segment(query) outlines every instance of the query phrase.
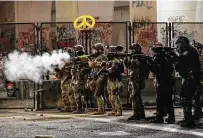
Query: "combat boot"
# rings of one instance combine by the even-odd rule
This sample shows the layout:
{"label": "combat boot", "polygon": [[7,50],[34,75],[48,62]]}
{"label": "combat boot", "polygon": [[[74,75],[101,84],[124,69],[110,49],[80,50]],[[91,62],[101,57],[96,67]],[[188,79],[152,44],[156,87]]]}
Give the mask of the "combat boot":
{"label": "combat boot", "polygon": [[77,110],[73,111],[72,114],[83,114],[84,112],[82,109],[82,105],[80,104],[78,104]]}
{"label": "combat boot", "polygon": [[139,114],[140,119],[145,119],[145,114],[144,107],[141,107]]}
{"label": "combat boot", "polygon": [[184,121],[180,123],[180,126],[183,127],[195,127],[196,126],[194,122],[190,122]]}
{"label": "combat boot", "polygon": [[76,111],[77,108],[76,107],[72,107],[70,108],[71,112]]}
{"label": "combat boot", "polygon": [[114,115],[117,116],[122,116],[122,109],[118,109],[116,114]]}
{"label": "combat boot", "polygon": [[164,123],[164,122],[163,118],[156,117],[156,118],[151,120],[150,123]]}
{"label": "combat boot", "polygon": [[104,109],[103,108],[99,108],[101,109],[98,109],[98,111],[92,114],[95,115],[104,115],[105,113]]}
{"label": "combat boot", "polygon": [[140,117],[135,115],[132,115],[132,116],[127,119],[129,120],[140,120]]}
{"label": "combat boot", "polygon": [[108,113],[108,116],[112,116],[116,115],[117,111],[116,113],[116,109],[113,109],[112,111]]}
{"label": "combat boot", "polygon": [[127,119],[129,120],[140,120],[140,116],[137,115],[135,111],[133,111],[133,115],[132,116]]}
{"label": "combat boot", "polygon": [[62,112],[72,112],[70,107],[65,107],[59,110]]}
{"label": "combat boot", "polygon": [[169,124],[174,124],[175,122],[175,118],[168,118],[164,120]]}

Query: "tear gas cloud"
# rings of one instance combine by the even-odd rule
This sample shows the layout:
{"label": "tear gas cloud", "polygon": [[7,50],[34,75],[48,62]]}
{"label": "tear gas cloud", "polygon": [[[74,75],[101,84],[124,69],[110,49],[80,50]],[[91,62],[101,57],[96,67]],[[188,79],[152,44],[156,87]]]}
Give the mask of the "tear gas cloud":
{"label": "tear gas cloud", "polygon": [[44,55],[39,55],[33,56],[27,53],[21,53],[17,51],[12,52],[14,53],[9,53],[8,58],[5,59],[4,64],[4,73],[7,79],[11,81],[18,81],[21,79],[27,79],[33,81],[37,83],[41,83],[42,81],[42,75],[48,71],[50,71],[52,74],[54,71],[54,66],[58,65],[60,70],[65,64],[65,63],[69,61],[70,57],[70,56],[68,53],[64,52],[61,51],[63,50],[60,50],[56,51],[52,51],[51,54],[47,53],[42,54]]}

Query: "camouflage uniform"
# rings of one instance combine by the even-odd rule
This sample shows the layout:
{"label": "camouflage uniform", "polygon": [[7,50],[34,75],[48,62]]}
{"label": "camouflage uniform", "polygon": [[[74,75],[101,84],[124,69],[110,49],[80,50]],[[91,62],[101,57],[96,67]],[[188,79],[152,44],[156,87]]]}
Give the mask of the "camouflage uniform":
{"label": "camouflage uniform", "polygon": [[113,111],[108,114],[108,115],[112,115],[121,116],[122,114],[122,104],[119,96],[122,91],[123,87],[123,85],[121,81],[118,77],[120,75],[121,75],[119,70],[120,60],[116,58],[115,57],[112,61],[111,59],[112,64],[111,68],[109,70],[108,81],[107,85],[108,95],[109,95],[108,97],[111,104],[112,110]]}
{"label": "camouflage uniform", "polygon": [[[61,79],[61,88],[62,94],[61,92],[62,100],[62,101],[64,105],[64,109],[62,111],[70,112],[75,110],[76,106],[76,104],[73,91],[71,85],[72,77],[71,70],[71,66],[73,66],[69,63],[67,63],[61,70],[60,69],[56,75],[57,78],[60,79]],[[69,49],[69,51],[66,51],[70,53],[71,52],[70,50],[72,49]]]}
{"label": "camouflage uniform", "polygon": [[[144,108],[141,96],[141,90],[145,88],[145,80],[148,76],[149,75],[149,71],[147,67],[147,64],[144,58],[145,57],[135,59],[137,58],[126,59],[124,62],[126,67],[130,69],[129,76],[129,86],[130,96],[132,100],[132,105],[133,115],[129,118],[127,119],[132,120],[138,120],[141,118],[145,118],[145,115]],[[138,44],[131,44],[133,45],[129,48],[135,50],[139,50],[138,52],[136,51],[133,53],[138,54],[142,54],[141,51],[141,46]]]}
{"label": "camouflage uniform", "polygon": [[65,65],[63,69],[62,70],[62,71],[64,74],[61,79],[61,84],[62,96],[62,100],[64,104],[65,108],[63,109],[66,111],[74,111],[76,106],[74,95],[73,91],[71,87],[71,74],[70,69],[71,71],[71,65]]}
{"label": "camouflage uniform", "polygon": [[107,61],[107,57],[103,54],[104,48],[103,44],[99,43],[98,43],[93,46],[94,51],[95,49],[96,51],[96,55],[97,55],[95,59],[92,60],[94,61],[90,63],[90,66],[93,70],[94,75],[95,73],[95,77],[90,83],[90,89],[93,91],[97,101],[98,111],[93,114],[96,115],[100,115],[105,113],[104,94],[106,84],[105,81],[106,76],[105,73],[101,72],[105,70],[105,65],[104,67],[100,66],[102,65],[102,62]]}
{"label": "camouflage uniform", "polygon": [[[77,106],[77,110],[72,113],[83,113],[84,111],[82,105],[83,101],[82,100],[82,96],[84,95],[85,91],[85,87],[87,79],[88,79],[89,67],[87,60],[83,60],[73,63],[72,69],[73,79],[72,87],[74,92],[74,96],[76,101]],[[77,45],[76,47],[75,45],[76,56],[80,56],[84,55],[84,50],[83,46],[79,45]]]}

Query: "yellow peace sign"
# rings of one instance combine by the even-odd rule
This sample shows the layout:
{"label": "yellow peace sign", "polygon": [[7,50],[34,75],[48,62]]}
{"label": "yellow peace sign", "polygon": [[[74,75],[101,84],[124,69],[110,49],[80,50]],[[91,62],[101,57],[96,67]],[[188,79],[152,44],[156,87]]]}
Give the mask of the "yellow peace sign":
{"label": "yellow peace sign", "polygon": [[[94,27],[96,22],[94,18],[92,16],[88,15],[82,15],[84,16],[80,16],[77,18],[76,19],[73,24],[76,30],[88,30]],[[79,21],[82,19],[82,20],[80,23]],[[89,19],[90,19],[90,21],[86,20]],[[78,24],[79,22],[79,26]]]}

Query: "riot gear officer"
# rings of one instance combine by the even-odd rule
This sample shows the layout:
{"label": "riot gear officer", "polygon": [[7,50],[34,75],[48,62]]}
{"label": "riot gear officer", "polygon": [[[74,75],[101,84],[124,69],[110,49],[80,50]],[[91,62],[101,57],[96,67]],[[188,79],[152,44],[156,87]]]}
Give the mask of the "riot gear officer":
{"label": "riot gear officer", "polygon": [[[124,62],[125,66],[129,69],[129,82],[128,87],[129,85],[130,96],[132,101],[132,105],[133,115],[127,120],[138,120],[144,118],[145,118],[145,113],[143,104],[141,96],[141,90],[145,88],[145,79],[147,79],[149,74],[149,71],[146,58],[144,57],[139,58],[133,57],[128,58],[130,59],[125,59]],[[140,54],[144,54],[142,52],[142,47],[138,43],[134,43],[128,48],[132,51],[132,55]]]}
{"label": "riot gear officer", "polygon": [[[84,102],[84,101],[81,100],[83,99],[85,92],[85,87],[88,76],[90,69],[89,70],[88,60],[83,60],[79,62],[73,62],[73,65],[71,69],[71,73],[73,74],[72,81],[72,86],[73,86],[75,101],[76,99],[77,108],[73,113],[79,114],[84,112],[84,107],[82,106]],[[77,45],[74,47],[75,55],[76,56],[81,56],[85,54],[84,47],[81,45]]]}
{"label": "riot gear officer", "polygon": [[155,74],[157,83],[156,86],[156,91],[157,95],[156,100],[156,115],[155,119],[150,122],[157,123],[162,123],[164,122],[163,118],[166,112],[168,115],[168,119],[164,120],[168,123],[174,123],[175,121],[174,111],[172,99],[172,95],[173,83],[174,82],[173,78],[173,74],[174,70],[172,60],[168,54],[168,50],[167,47],[163,47],[163,45],[159,45],[162,43],[154,43],[155,47],[154,47],[151,49],[155,52],[152,66],[150,66],[152,72]]}
{"label": "riot gear officer", "polygon": [[196,49],[189,44],[189,40],[187,37],[181,36],[176,40],[178,60],[176,64],[176,70],[182,78],[182,83],[180,95],[181,97],[181,102],[183,107],[184,119],[181,123],[180,126],[183,127],[191,127],[195,126],[194,119],[192,115],[192,99],[194,95],[197,88],[200,84],[201,77],[200,72],[201,74],[200,67],[200,62],[199,55]]}
{"label": "riot gear officer", "polygon": [[[118,59],[120,58],[116,56],[111,56],[113,57],[109,57],[108,66],[108,73],[107,77],[108,83],[107,82],[108,98],[109,99],[112,109],[113,110],[109,113],[107,114],[110,115],[121,116],[122,114],[122,104],[120,98],[120,94],[121,94],[123,89],[122,78],[122,74],[124,71],[124,66],[122,60]],[[119,45],[120,46],[109,46],[109,52],[116,53],[121,52],[123,49],[123,47]]]}
{"label": "riot gear officer", "polygon": [[93,61],[89,61],[89,65],[92,69],[92,74],[94,75],[94,79],[91,80],[89,85],[91,90],[94,92],[94,95],[96,99],[98,108],[98,111],[93,114],[96,115],[100,115],[105,114],[105,102],[104,104],[105,97],[105,93],[107,85],[106,74],[106,66],[107,58],[105,54],[104,56],[104,45],[101,43],[96,43],[96,44],[92,46],[92,51],[95,56],[94,57],[92,60]]}

